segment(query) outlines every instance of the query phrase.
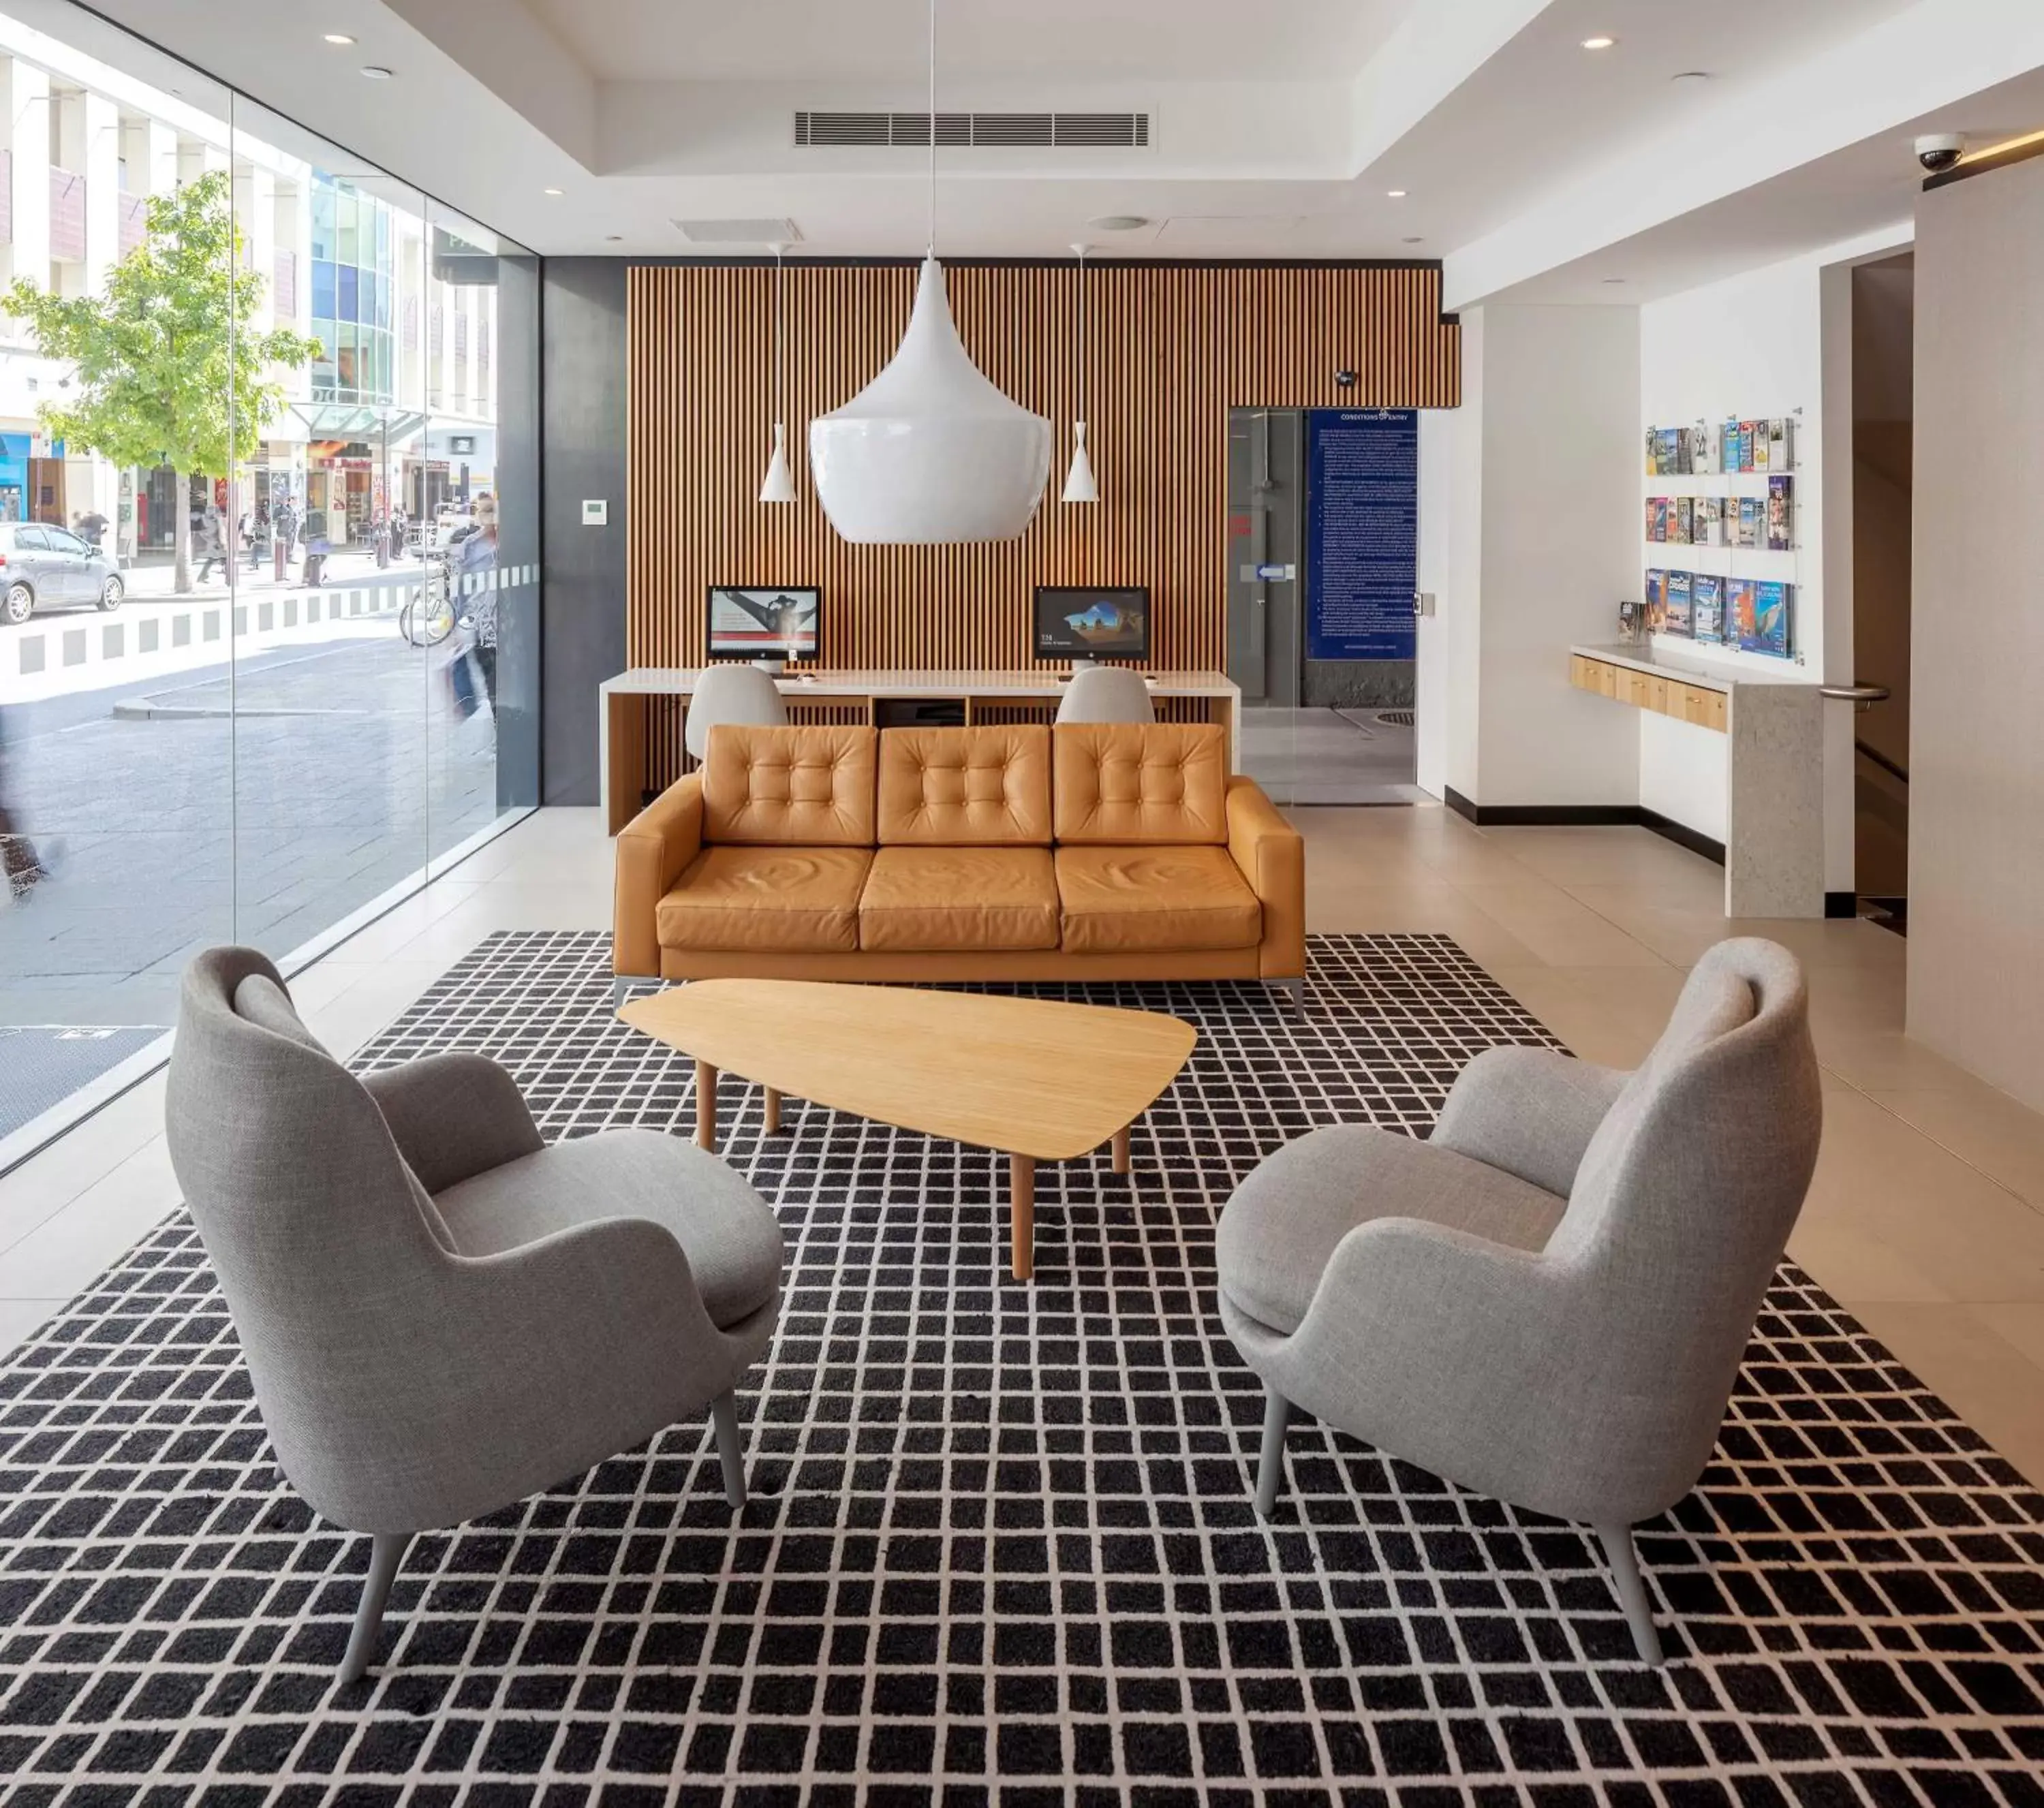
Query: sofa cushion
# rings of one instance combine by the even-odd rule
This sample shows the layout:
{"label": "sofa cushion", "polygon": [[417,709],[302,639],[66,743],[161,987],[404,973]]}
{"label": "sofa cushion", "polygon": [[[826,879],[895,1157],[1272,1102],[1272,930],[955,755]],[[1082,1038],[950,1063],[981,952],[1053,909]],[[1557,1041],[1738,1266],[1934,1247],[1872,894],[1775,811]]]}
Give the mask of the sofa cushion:
{"label": "sofa cushion", "polygon": [[859,946],[858,904],[873,854],[865,848],[711,846],[697,856],[655,908],[656,933],[662,947],[705,950],[852,951]]}
{"label": "sofa cushion", "polygon": [[1187,843],[1220,845],[1227,840],[1225,736],[1218,724],[1058,724],[1052,729],[1055,838],[1061,843],[1115,844]]}
{"label": "sofa cushion", "polygon": [[1216,950],[1254,946],[1262,937],[1260,903],[1224,848],[1200,846],[1059,846],[1054,858],[1062,920],[1061,947],[1070,953]]}
{"label": "sofa cushion", "polygon": [[876,731],[868,726],[809,725],[766,727],[720,724],[710,729],[703,780],[703,839],[709,843],[816,846],[872,846],[874,839]]}
{"label": "sofa cushion", "polygon": [[980,950],[1048,950],[1058,947],[1060,934],[1058,896],[1051,851],[1047,847],[882,847],[875,855],[859,906],[860,946],[866,950],[901,952]]}
{"label": "sofa cushion", "polygon": [[886,845],[980,846],[1049,843],[1051,838],[1050,736],[1047,724],[1035,724],[982,727],[889,729],[880,735],[877,839]]}
{"label": "sofa cushion", "polygon": [[1335,1247],[1357,1226],[1381,1218],[1418,1219],[1529,1252],[1543,1249],[1566,1207],[1566,1201],[1501,1170],[1435,1145],[1367,1125],[1324,1126],[1287,1143],[1262,1161],[1239,1185],[1221,1214],[1216,1230],[1216,1256],[1219,1286],[1229,1302],[1252,1319],[1289,1335],[1303,1322]]}

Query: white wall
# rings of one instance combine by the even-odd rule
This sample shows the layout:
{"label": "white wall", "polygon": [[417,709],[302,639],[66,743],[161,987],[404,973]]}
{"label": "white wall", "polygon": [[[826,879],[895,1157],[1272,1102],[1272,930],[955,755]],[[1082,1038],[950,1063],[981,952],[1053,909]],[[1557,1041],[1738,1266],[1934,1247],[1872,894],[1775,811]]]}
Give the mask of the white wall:
{"label": "white wall", "polygon": [[[1868,242],[1834,247],[1647,304],[1640,310],[1640,439],[1646,427],[1785,416],[1796,421],[1796,493],[1799,548],[1792,555],[1647,543],[1635,520],[1640,565],[1781,578],[1796,584],[1796,638],[1800,665],[1670,638],[1659,643],[1737,672],[1846,684],[1854,680],[1849,564],[1835,591],[1827,584],[1827,555],[1850,559],[1850,264],[1908,239],[1904,228]],[[1722,839],[1725,742],[1669,735],[1649,719],[1641,725],[1641,802],[1712,837]],[[1827,891],[1853,891],[1854,801],[1851,710],[1840,704],[1827,708],[1825,720],[1825,885]],[[1711,481],[1642,478],[1635,485],[1638,495],[1712,488]],[[1827,469],[1843,470],[1839,495],[1827,494]],[[1847,546],[1838,548],[1841,502]]]}
{"label": "white wall", "polygon": [[1570,686],[1569,646],[1615,638],[1619,600],[1635,592],[1629,533],[1637,514],[1639,317],[1631,307],[1492,305],[1463,316],[1464,396],[1449,458],[1453,513],[1448,532],[1448,785],[1482,807],[1629,804],[1636,801],[1638,743],[1633,713]]}
{"label": "white wall", "polygon": [[1917,229],[1908,1031],[2034,1107],[2044,1109],[2044,612],[2036,576],[2044,561],[2044,160],[2031,160],[1974,177],[1922,197]]}

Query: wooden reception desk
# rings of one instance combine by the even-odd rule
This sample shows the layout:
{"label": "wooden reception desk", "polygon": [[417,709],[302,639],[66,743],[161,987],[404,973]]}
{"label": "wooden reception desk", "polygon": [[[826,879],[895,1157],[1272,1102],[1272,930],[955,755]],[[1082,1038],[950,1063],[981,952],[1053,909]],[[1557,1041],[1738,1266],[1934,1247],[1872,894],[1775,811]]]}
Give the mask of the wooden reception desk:
{"label": "wooden reception desk", "polygon": [[[777,682],[793,720],[885,723],[891,705],[961,704],[965,723],[1051,719],[1070,675],[1049,668],[1022,670],[824,670],[786,673]],[[661,789],[692,765],[681,750],[682,724],[700,670],[689,668],[632,668],[601,685],[601,787],[609,832],[614,835],[642,808],[646,793]],[[1240,688],[1219,671],[1179,671],[1150,674],[1149,685],[1159,720],[1217,721],[1226,731],[1230,770],[1237,770],[1239,747]]]}

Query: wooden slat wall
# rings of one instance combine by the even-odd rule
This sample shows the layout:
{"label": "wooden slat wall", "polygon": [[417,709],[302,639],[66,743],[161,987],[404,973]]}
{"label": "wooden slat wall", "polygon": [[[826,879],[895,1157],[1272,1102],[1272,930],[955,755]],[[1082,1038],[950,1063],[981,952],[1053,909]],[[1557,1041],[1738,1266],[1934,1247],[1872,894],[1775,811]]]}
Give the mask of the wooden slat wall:
{"label": "wooden slat wall", "polygon": [[[1230,407],[1454,406],[1460,398],[1459,329],[1440,317],[1438,268],[1342,265],[1241,266],[1139,262],[1089,265],[1085,274],[1088,438],[1102,494],[1098,505],[1068,507],[1056,499],[1071,452],[1079,288],[1074,264],[959,264],[947,269],[951,303],[964,343],[989,378],[1055,425],[1050,487],[1030,528],[1016,541],[964,547],[852,547],[837,537],[818,505],[806,469],[806,422],[849,400],[886,363],[905,327],[916,273],[911,266],[793,264],[786,268],[786,415],[799,501],[778,507],[755,501],[772,441],[773,266],[646,265],[629,272],[628,656],[632,665],[687,666],[701,662],[705,593],[711,584],[817,584],[823,590],[823,663],[836,667],[1027,667],[1031,598],[1036,583],[1143,583],[1152,592],[1154,665],[1161,669],[1218,669],[1225,666],[1226,429]],[[1334,381],[1343,367],[1358,373],[1348,390]]]}

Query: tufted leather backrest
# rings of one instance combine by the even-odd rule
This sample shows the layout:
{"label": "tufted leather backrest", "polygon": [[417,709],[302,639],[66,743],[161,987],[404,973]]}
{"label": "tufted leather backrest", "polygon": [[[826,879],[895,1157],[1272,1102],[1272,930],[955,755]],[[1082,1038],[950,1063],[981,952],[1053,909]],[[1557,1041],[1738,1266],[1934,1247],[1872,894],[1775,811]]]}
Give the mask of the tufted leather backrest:
{"label": "tufted leather backrest", "polygon": [[878,835],[882,845],[920,844],[949,846],[1048,845],[1051,835],[1050,731],[1047,724],[1019,724],[974,727],[903,728],[885,731],[880,737]]}
{"label": "tufted leather backrest", "polygon": [[866,726],[812,725],[756,727],[720,724],[711,729],[703,773],[703,838],[709,843],[872,846],[875,838],[876,730]]}
{"label": "tufted leather backrest", "polygon": [[1132,844],[1222,844],[1227,841],[1224,731],[1218,724],[1058,724],[1053,727],[1054,831],[1059,843]]}

